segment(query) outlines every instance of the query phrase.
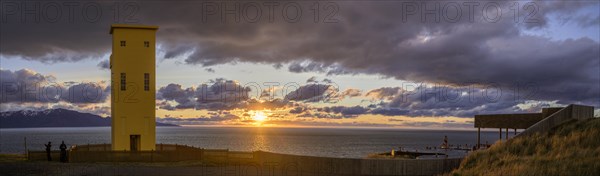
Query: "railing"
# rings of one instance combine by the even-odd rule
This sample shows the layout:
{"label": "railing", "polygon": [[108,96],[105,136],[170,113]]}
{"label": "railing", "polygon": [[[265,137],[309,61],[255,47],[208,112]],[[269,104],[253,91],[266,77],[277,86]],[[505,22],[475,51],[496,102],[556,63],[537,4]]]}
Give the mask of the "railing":
{"label": "railing", "polygon": [[[27,159],[30,161],[46,161],[47,159],[47,155],[46,151],[27,151]],[[59,161],[60,159],[60,151],[51,151],[51,156],[53,161]]]}
{"label": "railing", "polygon": [[198,148],[191,146],[172,144],[156,144],[156,150],[150,151],[115,151],[111,150],[110,144],[88,144],[73,147],[69,153],[69,161],[72,162],[163,162],[186,161],[217,161],[215,162],[230,160],[234,160],[238,161],[245,160],[250,160],[254,158],[254,154],[250,152],[229,151],[228,149],[208,149]]}

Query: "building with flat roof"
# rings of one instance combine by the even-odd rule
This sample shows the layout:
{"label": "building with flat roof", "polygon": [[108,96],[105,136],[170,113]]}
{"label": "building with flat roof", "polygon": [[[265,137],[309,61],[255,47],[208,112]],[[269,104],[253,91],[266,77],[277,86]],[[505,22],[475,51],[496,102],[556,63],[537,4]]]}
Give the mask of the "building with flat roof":
{"label": "building with flat roof", "polygon": [[112,121],[111,130],[112,150],[129,151],[144,151],[155,150],[156,137],[155,130],[156,123],[155,108],[155,37],[158,26],[128,25],[116,24],[111,26],[110,33],[112,36],[112,53],[110,57],[111,81],[111,113]]}
{"label": "building with flat roof", "polygon": [[563,123],[573,120],[581,120],[593,118],[594,107],[592,106],[577,105],[571,104],[570,106],[564,107],[542,108],[542,112],[538,113],[503,114],[495,114],[475,115],[474,127],[478,129],[477,134],[477,149],[481,146],[480,136],[481,128],[499,128],[499,139],[502,140],[502,134],[504,128],[505,130],[505,140],[508,140],[509,136],[509,129],[514,129],[514,136],[517,136],[517,129],[526,129],[518,135],[532,134],[538,132],[547,131]]}

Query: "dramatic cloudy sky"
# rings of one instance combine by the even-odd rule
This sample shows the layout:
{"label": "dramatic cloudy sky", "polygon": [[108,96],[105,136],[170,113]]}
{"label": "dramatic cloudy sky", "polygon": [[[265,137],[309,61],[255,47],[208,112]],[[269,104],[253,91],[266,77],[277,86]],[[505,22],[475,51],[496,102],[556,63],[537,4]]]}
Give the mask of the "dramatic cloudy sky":
{"label": "dramatic cloudy sky", "polygon": [[435,128],[471,128],[474,114],[538,112],[541,108],[577,104],[600,107],[600,5],[598,1],[528,1],[506,2],[441,1],[433,2],[405,1],[284,1],[213,1],[191,2],[186,1],[114,2],[68,2],[60,1],[38,2],[3,1],[1,4],[0,51],[1,111],[28,109],[65,108],[110,116],[110,71],[107,67],[111,44],[110,25],[116,23],[157,25],[157,88],[156,111],[160,121],[191,125],[335,126],[365,126]]}

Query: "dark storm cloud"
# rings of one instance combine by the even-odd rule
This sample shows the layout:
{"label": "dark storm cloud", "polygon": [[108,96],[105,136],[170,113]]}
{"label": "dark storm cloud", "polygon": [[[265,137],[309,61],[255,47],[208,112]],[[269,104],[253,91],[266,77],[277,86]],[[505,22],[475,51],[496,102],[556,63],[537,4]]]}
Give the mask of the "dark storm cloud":
{"label": "dark storm cloud", "polygon": [[297,73],[310,72],[323,72],[329,68],[323,64],[312,62],[308,62],[305,64],[304,64],[301,62],[293,62],[288,68],[288,70],[291,72]]}
{"label": "dark storm cloud", "polygon": [[340,114],[347,118],[350,117],[355,117],[359,115],[361,115],[369,111],[369,110],[370,109],[359,106],[345,107],[347,106],[331,106],[333,107],[328,107],[320,108],[317,110],[328,113]]}
{"label": "dark storm cloud", "polygon": [[318,79],[314,76],[310,77],[309,79],[307,79],[306,83],[315,83],[319,82],[315,79]]}
{"label": "dark storm cloud", "polygon": [[204,70],[211,73],[215,73],[215,70],[212,68],[207,68]]}
{"label": "dark storm cloud", "polygon": [[317,79],[317,77],[313,76],[306,80],[306,85],[299,86],[297,89],[290,92],[285,95],[284,99],[289,100],[311,102],[325,102],[334,103],[343,99],[348,98],[357,97],[362,95],[361,90],[352,88],[349,88],[343,91],[340,91],[336,83],[330,79],[324,78],[321,84]]}
{"label": "dark storm cloud", "polygon": [[[280,12],[292,3],[298,3],[304,12],[299,21],[289,21],[276,12],[272,22],[267,15],[267,7],[262,2],[256,4],[264,9],[261,20],[251,23],[247,15],[236,16],[231,14],[221,19],[221,5],[232,5],[236,2],[217,3],[211,2],[182,2],[166,5],[165,1],[139,2],[139,11],[135,17],[140,23],[159,25],[158,40],[165,59],[186,56],[185,63],[206,66],[242,61],[270,64],[280,67],[289,63],[288,70],[292,72],[317,72],[329,74],[375,74],[408,81],[454,85],[458,84],[485,85],[497,84],[506,87],[516,84],[534,84],[539,88],[537,96],[531,100],[552,101],[557,99],[561,103],[580,103],[598,105],[597,99],[600,95],[598,72],[600,51],[598,42],[585,38],[561,40],[529,35],[522,32],[523,28],[545,28],[551,15],[565,16],[588,5],[597,5],[598,2],[562,1],[536,1],[532,4],[540,11],[532,18],[525,18],[525,11],[515,22],[510,10],[510,3],[505,1],[468,2],[476,4],[474,13],[470,14],[463,2],[428,1],[427,3],[404,1],[399,2],[387,1],[368,2],[364,1],[334,2],[332,7],[340,7],[332,20],[319,19],[316,23],[309,12],[311,2],[278,2],[275,11]],[[19,17],[9,16],[10,25],[2,25],[1,55],[20,55],[26,59],[47,62],[75,61],[109,52],[110,36],[106,33],[113,18],[105,16],[95,23],[72,23],[64,22],[35,24],[19,22]],[[460,20],[449,20],[444,12],[424,17],[419,10],[412,14],[402,9],[408,5],[435,7],[437,2],[441,8],[455,3],[462,8]],[[491,20],[482,8],[495,3],[502,8],[503,16],[497,21]],[[301,93],[285,99],[309,101],[321,92],[317,92],[308,97]],[[389,107],[429,108],[420,104],[408,106],[402,103],[392,101]],[[447,111],[452,111],[452,107],[477,107],[473,104],[447,106]],[[508,107],[513,102],[495,103],[489,106]],[[207,5],[217,8],[217,13],[204,9]],[[103,9],[108,9],[112,3],[100,3]],[[466,115],[477,111],[472,109],[460,111]],[[214,103],[203,108],[224,106]],[[239,7],[247,7],[248,2],[242,2]],[[417,114],[433,114],[429,112],[413,112]],[[520,2],[519,6],[523,8],[528,4]]]}
{"label": "dark storm cloud", "polygon": [[109,95],[110,97],[111,88],[110,86],[102,85],[97,83],[89,82],[87,83],[79,83],[74,85],[70,85],[64,92],[71,93],[71,96],[65,95],[62,96],[64,100],[70,103],[78,104],[87,103],[102,103],[108,101]]}
{"label": "dark storm cloud", "polygon": [[240,85],[237,81],[227,80],[220,78],[215,80],[211,80],[211,85],[203,84],[198,87],[182,88],[182,86],[178,84],[170,84],[164,87],[159,88],[157,95],[157,100],[173,101],[177,104],[174,106],[167,102],[163,102],[158,104],[160,108],[171,110],[178,109],[207,109],[212,110],[233,109],[242,106],[249,97],[248,92],[250,92],[250,88]]}
{"label": "dark storm cloud", "polygon": [[[310,84],[294,86],[289,86],[289,90],[281,90],[283,98],[276,95],[280,91],[268,90],[252,90],[250,84],[243,85],[236,81],[219,78],[212,80],[207,84],[203,84],[197,87],[191,87],[185,88],[178,84],[171,83],[166,86],[158,88],[157,95],[158,107],[166,110],[189,109],[203,109],[212,111],[237,109],[260,110],[265,109],[296,108],[289,111],[292,113],[301,113],[309,109],[307,103],[325,102],[330,103],[336,102],[351,97],[357,97],[361,95],[361,90],[351,88],[340,92],[335,85],[315,84]],[[250,95],[255,91],[261,91],[257,96]],[[349,111],[343,114],[352,114]],[[290,92],[286,94],[286,91]]]}
{"label": "dark storm cloud", "polygon": [[342,118],[354,118],[363,115],[368,114],[390,116],[416,116],[410,113],[410,110],[406,110],[398,108],[393,108],[371,107],[363,107],[358,105],[356,106],[332,106],[319,108],[309,107],[304,106],[292,108],[288,113],[295,114],[300,114],[296,117],[314,117],[321,118],[325,117],[332,118],[330,117]]}
{"label": "dark storm cloud", "polygon": [[110,70],[110,64],[109,60],[103,60],[101,61],[96,65],[102,70]]}
{"label": "dark storm cloud", "polygon": [[180,125],[195,125],[216,124],[226,121],[237,120],[241,118],[228,112],[211,112],[206,116],[191,118],[186,118],[172,117],[168,115],[167,115],[163,118],[157,118],[157,121],[163,123],[175,124]]}
{"label": "dark storm cloud", "polygon": [[580,16],[576,18],[576,21],[578,25],[585,28],[588,27],[594,27],[600,25],[600,16],[593,17],[590,15],[583,15],[585,16]]}
{"label": "dark storm cloud", "polygon": [[44,63],[73,62],[85,59],[98,59],[109,51],[111,37],[108,34],[109,26],[114,18],[111,18],[110,7],[115,3],[102,1],[92,2],[33,1],[2,1],[2,16],[0,28],[2,38],[0,41],[1,50],[0,54],[4,56],[16,56],[28,60],[39,61]]}
{"label": "dark storm cloud", "polygon": [[340,114],[330,113],[317,112],[313,113],[304,113],[297,116],[297,117],[304,118],[312,118],[329,119],[339,119],[346,118],[346,117]]}
{"label": "dark storm cloud", "polygon": [[28,69],[23,69],[15,71],[8,70],[0,70],[0,83],[1,87],[0,94],[0,102],[5,103],[21,104],[24,103],[51,103],[64,102],[74,104],[87,104],[102,103],[107,101],[110,94],[110,86],[106,86],[103,82],[93,83],[95,82],[67,82],[63,83],[57,81],[55,77],[51,75],[44,75]]}
{"label": "dark storm cloud", "polygon": [[331,98],[337,91],[336,87],[331,85],[319,84],[306,84],[308,85],[303,85],[301,86],[297,89],[285,95],[284,99],[286,100],[299,101],[312,102],[327,101],[331,100]]}
{"label": "dark storm cloud", "polygon": [[249,99],[249,93],[252,89],[250,87],[246,87],[242,85],[238,82],[233,80],[226,80],[222,78],[218,78],[220,79],[211,80],[212,84],[213,85],[203,84],[196,88],[197,102],[203,103],[218,102],[236,102],[243,101]]}
{"label": "dark storm cloud", "polygon": [[353,74],[358,73],[348,70],[346,70],[342,65],[338,64],[331,64],[331,65],[312,61],[308,61],[304,60],[306,61],[294,61],[290,63],[288,67],[288,71],[295,73],[314,72],[321,73],[325,73],[328,75]]}
{"label": "dark storm cloud", "polygon": [[289,113],[294,114],[299,114],[303,113],[307,110],[309,109],[305,107],[297,106],[299,107],[295,107],[290,110]]}
{"label": "dark storm cloud", "polygon": [[[480,11],[476,11],[474,22],[470,22],[466,17],[457,22],[435,21],[422,22],[421,15],[408,16],[406,24],[402,22],[401,3],[391,2],[344,2],[338,4],[342,10],[339,15],[339,22],[328,24],[303,21],[296,23],[279,22],[254,24],[242,23],[225,23],[218,21],[209,28],[197,28],[190,26],[186,32],[192,36],[211,36],[193,38],[198,45],[186,60],[187,63],[207,66],[239,60],[254,62],[289,63],[288,70],[292,72],[317,72],[331,74],[350,74],[357,73],[380,74],[404,80],[445,84],[499,84],[503,86],[532,83],[540,88],[538,100],[560,100],[567,104],[576,102],[597,104],[596,97],[600,97],[597,76],[599,51],[597,42],[587,38],[556,41],[547,38],[524,35],[520,31],[520,26],[525,24],[530,27],[545,27],[548,14],[558,14],[578,9],[584,6],[585,2],[570,3],[566,2],[536,2],[540,10],[537,23],[516,23],[508,17],[496,22],[487,22]],[[507,10],[507,4],[500,2],[500,6]],[[166,42],[164,46],[168,50],[170,42]],[[300,100],[311,96],[300,96]]]}
{"label": "dark storm cloud", "polygon": [[207,84],[201,84],[200,86],[196,87],[183,88],[181,85],[172,83],[158,89],[157,94],[157,100],[160,100],[157,104],[159,108],[168,110],[187,109],[208,110],[213,111],[239,109],[257,110],[268,109],[275,109],[282,108],[293,105],[293,103],[279,98],[268,98],[259,100],[260,96],[254,97],[250,95],[251,90],[250,86],[241,85],[239,82],[232,80],[227,80],[219,77],[218,79],[212,80]]}
{"label": "dark storm cloud", "polygon": [[534,8],[539,17],[532,23],[525,23],[527,28],[543,27],[548,25],[549,18],[550,15],[554,15],[558,18],[562,20],[571,20],[570,16],[571,17],[577,14],[572,13],[583,7],[589,6],[598,5],[597,3],[593,3],[582,1],[554,1],[536,0],[530,3],[525,2],[521,2],[524,8],[528,8],[530,13]]}
{"label": "dark storm cloud", "polygon": [[173,101],[178,104],[174,107],[167,103],[159,104],[159,107],[170,110],[179,109],[184,109],[195,108],[196,101],[195,100],[195,92],[193,88],[182,89],[181,85],[175,84],[168,84],[167,86],[159,88],[156,96],[157,100],[162,100]]}
{"label": "dark storm cloud", "polygon": [[[437,86],[431,86],[415,85],[413,90],[408,90],[398,87],[386,87],[372,90],[366,93],[366,96],[371,97],[375,103],[369,106],[371,114],[416,116],[443,116],[472,117],[476,114],[490,114],[510,112],[538,112],[544,107],[549,107],[556,106],[556,103],[552,104],[542,101],[533,101],[527,100],[536,94],[535,90],[529,90],[521,89],[521,92],[511,92],[510,88],[494,87],[459,87]],[[528,108],[525,106],[535,106]]]}
{"label": "dark storm cloud", "polygon": [[396,108],[375,108],[377,109],[373,109],[369,112],[372,114],[378,115],[393,116],[400,116],[407,115],[409,114],[409,110],[404,110]]}
{"label": "dark storm cloud", "polygon": [[274,98],[274,99],[259,101],[255,99],[250,99],[244,102],[243,106],[238,108],[244,108],[248,110],[254,110],[273,109],[277,109],[284,108],[292,106],[293,103],[288,101],[283,100],[278,98]]}

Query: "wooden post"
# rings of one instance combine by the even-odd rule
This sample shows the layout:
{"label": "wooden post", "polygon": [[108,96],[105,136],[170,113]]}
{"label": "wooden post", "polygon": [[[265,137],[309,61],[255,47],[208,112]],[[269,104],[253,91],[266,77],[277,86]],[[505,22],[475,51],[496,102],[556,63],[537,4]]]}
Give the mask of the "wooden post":
{"label": "wooden post", "polygon": [[502,128],[499,128],[499,140],[502,141]]}
{"label": "wooden post", "polygon": [[482,128],[478,128],[477,139],[477,145],[476,149],[479,149],[481,144],[480,143],[480,129]]}
{"label": "wooden post", "polygon": [[517,129],[515,127],[514,132],[515,137],[517,134]]}
{"label": "wooden post", "polygon": [[506,136],[505,137],[507,141],[509,137],[509,131],[507,127],[506,129]]}
{"label": "wooden post", "polygon": [[24,141],[25,153],[28,154],[27,143],[27,139],[28,138],[24,137]]}

